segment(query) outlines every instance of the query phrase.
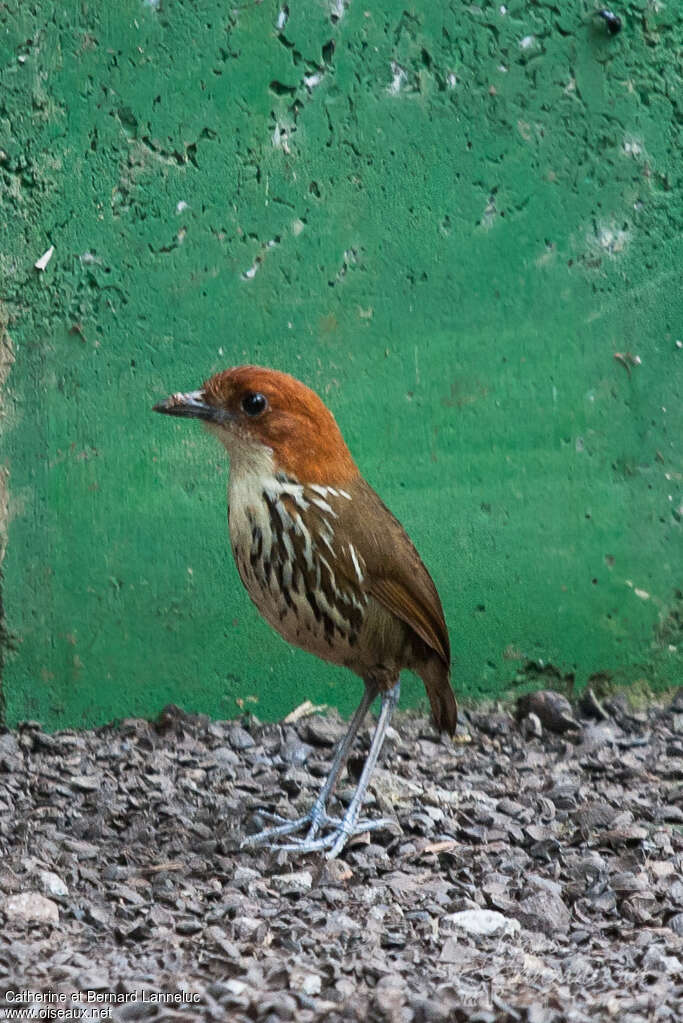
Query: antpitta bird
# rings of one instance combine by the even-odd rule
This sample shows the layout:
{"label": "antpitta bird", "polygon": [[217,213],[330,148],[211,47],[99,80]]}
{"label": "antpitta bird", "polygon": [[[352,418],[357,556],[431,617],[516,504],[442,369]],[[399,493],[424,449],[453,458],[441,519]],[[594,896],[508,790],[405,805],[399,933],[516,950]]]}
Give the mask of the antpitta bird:
{"label": "antpitta bird", "polygon": [[[226,448],[229,456],[228,516],[231,545],[240,578],[259,612],[287,641],[329,662],[351,668],[364,682],[364,694],[332,762],[329,776],[309,813],[293,822],[272,816],[281,823],[244,840],[246,845],[287,842],[279,847],[304,851],[325,850],[328,858],[336,857],[352,834],[387,822],[359,820],[362,802],[393,711],[398,701],[401,669],[417,672],[425,684],[436,728],[454,734],[458,709],[450,681],[450,645],[442,607],[435,585],[405,530],[360,474],[331,412],[314,392],[288,374],[254,366],[240,366],[214,375],[198,390],[173,395],[153,408],[163,414],[201,419]],[[380,694],[381,708],[372,741],[355,793],[342,819],[329,816],[326,808],[369,707]]]}

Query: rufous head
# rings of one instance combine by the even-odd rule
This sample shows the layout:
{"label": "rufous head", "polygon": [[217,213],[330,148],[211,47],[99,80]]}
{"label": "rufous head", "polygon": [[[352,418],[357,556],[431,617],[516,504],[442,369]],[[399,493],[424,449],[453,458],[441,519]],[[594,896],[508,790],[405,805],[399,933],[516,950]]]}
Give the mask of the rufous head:
{"label": "rufous head", "polygon": [[241,462],[250,461],[250,455],[266,449],[272,453],[274,469],[300,482],[342,486],[358,476],[358,471],[332,414],[315,392],[288,374],[256,366],[238,366],[214,375],[198,390],[175,394],[154,406],[155,411],[169,415],[201,419],[223,444],[232,458]]}

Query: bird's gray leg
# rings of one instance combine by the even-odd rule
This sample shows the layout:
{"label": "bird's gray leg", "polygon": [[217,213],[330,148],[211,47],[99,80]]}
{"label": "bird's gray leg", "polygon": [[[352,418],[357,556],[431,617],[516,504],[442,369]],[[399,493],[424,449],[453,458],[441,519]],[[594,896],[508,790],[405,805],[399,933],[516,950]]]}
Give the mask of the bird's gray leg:
{"label": "bird's gray leg", "polygon": [[399,698],[401,684],[397,682],[392,689],[382,694],[382,705],[368,754],[356,789],[342,820],[332,820],[325,815],[322,824],[331,826],[329,832],[320,838],[308,837],[278,847],[286,851],[313,852],[327,850],[326,855],[328,859],[336,857],[352,834],[394,824],[392,820],[383,819],[359,822],[360,812],[370,777],[379,757],[388,725]]}
{"label": "bird's gray leg", "polygon": [[275,827],[263,830],[254,835],[248,836],[241,843],[242,847],[264,844],[280,836],[289,835],[309,824],[310,827],[305,841],[314,839],[321,826],[328,820],[326,812],[327,802],[334,790],[359,730],[370,706],[377,695],[378,690],[375,683],[366,682],[362,698],[345,734],[336,751],[326,780],[312,807],[304,816],[292,821],[286,821]]}
{"label": "bird's gray leg", "polygon": [[336,752],[325,783],[310,811],[311,819],[311,825],[308,836],[309,840],[315,836],[326,816],[326,805],[335,788],[342,771],[346,763],[356,737],[369,708],[377,695],[377,686],[373,683],[366,683],[361,701],[350,723],[349,727]]}
{"label": "bird's gray leg", "polygon": [[[326,858],[331,859],[337,856],[356,829],[360,812],[371,774],[375,767],[381,751],[387,729],[394,711],[398,703],[400,692],[400,678],[391,690],[382,694],[382,701],[380,713],[370,747],[356,790],[341,822],[341,827],[334,843],[326,854]],[[385,821],[372,822],[375,827],[387,822]]]}

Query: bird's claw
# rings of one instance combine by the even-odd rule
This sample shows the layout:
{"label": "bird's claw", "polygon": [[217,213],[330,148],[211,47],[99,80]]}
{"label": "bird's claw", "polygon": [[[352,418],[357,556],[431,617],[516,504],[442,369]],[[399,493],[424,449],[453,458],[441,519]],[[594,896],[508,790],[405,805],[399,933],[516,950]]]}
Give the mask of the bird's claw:
{"label": "bird's claw", "polygon": [[326,850],[326,859],[333,859],[338,855],[352,836],[383,828],[396,830],[397,824],[395,820],[383,818],[376,820],[361,820],[355,823],[349,822],[344,819],[338,820],[329,819],[326,823],[332,825],[330,832],[318,838],[308,836],[277,846],[278,851],[295,851],[301,853],[310,853]]}
{"label": "bird's claw", "polygon": [[306,838],[301,841],[314,839],[321,827],[328,825],[336,825],[341,823],[338,819],[329,817],[325,811],[324,807],[318,807],[314,805],[308,813],[301,817],[293,820],[289,820],[269,811],[262,810],[258,811],[259,816],[271,821],[278,822],[276,826],[262,830],[252,835],[246,836],[241,843],[242,848],[267,844],[280,837],[290,835],[307,827],[308,831]]}
{"label": "bird's claw", "polygon": [[263,809],[259,809],[257,812],[259,818],[281,825],[297,827],[300,824],[301,818],[293,820],[276,813]]}
{"label": "bird's claw", "polygon": [[[397,823],[394,819],[383,818],[375,820],[363,819],[355,822],[346,818],[336,818],[328,816],[326,812],[312,810],[306,815],[293,821],[287,821],[276,827],[267,829],[245,838],[241,843],[242,847],[270,844],[272,850],[288,852],[311,853],[326,850],[326,858],[331,859],[338,855],[352,836],[383,828],[396,829]],[[307,834],[299,838],[293,837],[287,842],[280,844],[277,840],[282,837],[291,836],[308,825]],[[274,819],[284,820],[276,815],[268,812],[262,812],[262,816]],[[322,827],[330,829],[325,835],[317,836]]]}

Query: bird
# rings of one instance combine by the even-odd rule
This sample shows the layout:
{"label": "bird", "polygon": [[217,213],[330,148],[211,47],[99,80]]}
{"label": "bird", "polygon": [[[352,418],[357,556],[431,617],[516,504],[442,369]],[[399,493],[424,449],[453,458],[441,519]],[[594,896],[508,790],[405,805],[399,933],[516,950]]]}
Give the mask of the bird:
{"label": "bird", "polygon": [[[332,664],[345,666],[364,681],[363,696],[337,749],[323,787],[309,811],[294,821],[263,811],[264,820],[278,823],[244,839],[242,845],[324,854],[329,860],[339,855],[352,835],[391,824],[385,820],[362,820],[361,809],[400,691],[400,672],[406,668],[423,680],[436,728],[453,736],[457,723],[457,704],[450,676],[450,641],[440,597],[429,573],[407,533],[359,471],[331,411],[314,391],[287,373],[254,365],[242,365],[214,374],[197,390],[174,394],[152,407],[162,415],[199,419],[226,449],[229,458],[228,517],[230,544],[240,579],[260,614],[286,641]],[[355,791],[342,817],[330,816],[328,805],[367,712],[379,695],[381,704],[370,746]]]}

